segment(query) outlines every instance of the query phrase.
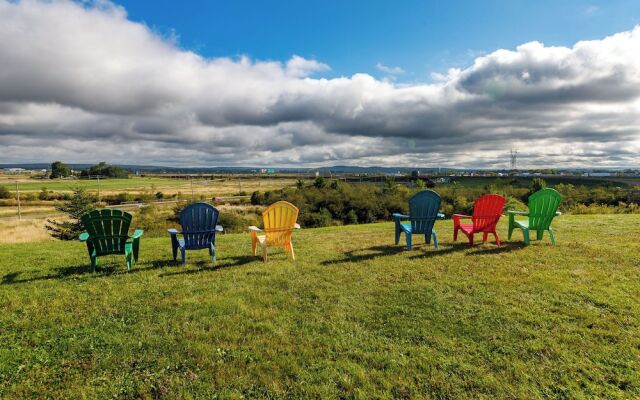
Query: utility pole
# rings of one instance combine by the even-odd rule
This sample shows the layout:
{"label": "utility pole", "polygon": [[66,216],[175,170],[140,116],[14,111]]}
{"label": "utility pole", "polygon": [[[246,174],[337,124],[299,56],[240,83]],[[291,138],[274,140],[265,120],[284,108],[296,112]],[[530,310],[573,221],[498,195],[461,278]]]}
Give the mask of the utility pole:
{"label": "utility pole", "polygon": [[19,185],[19,181],[16,180],[16,185],[17,201],[18,215],[20,221],[21,219],[21,209],[20,198]]}

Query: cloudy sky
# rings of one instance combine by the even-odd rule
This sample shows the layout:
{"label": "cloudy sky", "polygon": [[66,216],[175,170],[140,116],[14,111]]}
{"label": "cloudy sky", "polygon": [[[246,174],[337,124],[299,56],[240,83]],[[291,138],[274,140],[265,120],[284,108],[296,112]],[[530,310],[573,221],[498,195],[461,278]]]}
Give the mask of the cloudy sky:
{"label": "cloudy sky", "polygon": [[[561,10],[542,5],[534,10],[511,10],[524,21],[518,27],[511,21],[488,21],[483,14],[458,13],[424,1],[401,13],[385,2],[350,2],[347,8],[333,7],[338,16],[319,19],[307,10],[283,10],[285,2],[265,2],[279,7],[268,9],[260,1],[250,14],[228,9],[215,2],[195,2],[176,10],[181,2],[135,3],[0,0],[0,163],[68,161],[193,166],[269,165],[274,166],[361,165],[434,166],[506,168],[509,148],[518,148],[521,167],[612,167],[640,166],[640,19],[640,4],[621,1],[596,4],[563,1]],[[369,9],[359,13],[354,4],[373,7],[380,14],[372,15]],[[210,14],[216,29],[204,28],[203,18]],[[395,33],[384,39],[377,37],[386,29]],[[251,31],[235,31],[253,21]],[[421,43],[438,43],[438,48],[421,47]],[[440,22],[417,24],[427,17]]]}

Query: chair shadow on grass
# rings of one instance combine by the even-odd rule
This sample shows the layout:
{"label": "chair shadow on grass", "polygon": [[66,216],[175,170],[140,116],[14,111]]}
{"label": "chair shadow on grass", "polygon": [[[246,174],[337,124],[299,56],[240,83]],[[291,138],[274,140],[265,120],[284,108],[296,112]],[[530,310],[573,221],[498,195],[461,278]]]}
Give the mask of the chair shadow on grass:
{"label": "chair shadow on grass", "polygon": [[31,277],[30,278],[18,279],[21,272],[15,272],[4,275],[0,283],[2,285],[6,285],[39,281],[56,280],[60,280],[72,277],[82,277],[95,278],[120,274],[128,274],[144,272],[161,268],[165,265],[162,263],[153,262],[149,265],[141,264],[135,264],[129,272],[124,264],[114,261],[97,266],[95,273],[90,271],[90,266],[88,263],[79,265],[53,268],[54,272],[47,275]]}
{"label": "chair shadow on grass", "polygon": [[412,250],[406,250],[405,246],[399,245],[380,245],[357,249],[345,252],[342,258],[323,261],[320,264],[325,266],[351,262],[356,263],[372,260],[381,257],[391,256],[405,252],[412,253],[409,259],[422,259],[442,256],[456,252],[462,252],[469,250],[465,255],[468,256],[476,256],[498,254],[519,250],[525,247],[524,242],[503,242],[500,247],[493,244],[489,246],[478,244],[471,246],[467,243],[461,242],[450,243],[442,244],[438,250],[434,249],[432,244],[422,244],[414,245]]}
{"label": "chair shadow on grass", "polygon": [[[371,260],[376,258],[398,254],[404,251],[404,246],[381,245],[365,248],[360,248],[343,253],[343,258],[323,261],[319,264],[326,266],[331,265],[352,262],[356,263]],[[369,252],[366,254],[356,254],[362,252]]]}
{"label": "chair shadow on grass", "polygon": [[460,251],[470,250],[463,255],[468,256],[478,256],[496,254],[500,254],[509,252],[519,250],[525,247],[524,243],[520,242],[502,242],[500,246],[498,246],[493,243],[487,242],[488,246],[483,243],[478,243],[471,245],[465,242],[455,242],[451,243],[441,244],[440,249],[426,252],[410,257],[413,259],[420,259],[434,257]]}
{"label": "chair shadow on grass", "polygon": [[[199,261],[194,263],[190,262],[184,268],[180,261],[174,261],[166,262],[172,266],[176,266],[180,268],[180,270],[162,273],[158,276],[163,277],[181,275],[197,274],[206,271],[213,272],[228,268],[237,267],[259,260],[255,257],[251,256],[239,256],[237,257],[226,257],[220,260],[220,258],[214,266],[210,261]],[[197,269],[184,269],[190,266],[195,266]]]}

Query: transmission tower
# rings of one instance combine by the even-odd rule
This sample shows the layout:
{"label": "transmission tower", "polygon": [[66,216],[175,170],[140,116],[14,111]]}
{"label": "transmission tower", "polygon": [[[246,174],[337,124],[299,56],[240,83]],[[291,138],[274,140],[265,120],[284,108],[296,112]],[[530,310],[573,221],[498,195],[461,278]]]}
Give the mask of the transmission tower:
{"label": "transmission tower", "polygon": [[516,150],[515,148],[510,150],[510,164],[511,170],[516,170],[517,168],[517,148]]}

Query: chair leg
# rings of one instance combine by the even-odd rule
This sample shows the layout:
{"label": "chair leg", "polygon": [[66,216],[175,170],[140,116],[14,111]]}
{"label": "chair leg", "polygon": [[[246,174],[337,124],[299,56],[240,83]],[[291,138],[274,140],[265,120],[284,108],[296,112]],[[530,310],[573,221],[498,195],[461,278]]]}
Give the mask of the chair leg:
{"label": "chair leg", "polygon": [[409,233],[405,232],[406,244],[406,248],[407,250],[411,250],[412,248],[412,235]]}
{"label": "chair leg", "polygon": [[514,228],[514,218],[512,214],[509,215],[508,235],[508,240],[510,240],[512,239],[512,235]]}
{"label": "chair leg", "polygon": [[212,261],[212,262],[215,266],[216,262],[216,256],[215,247],[212,242],[210,245],[209,251]]}
{"label": "chair leg", "polygon": [[543,236],[544,230],[537,230],[536,233],[537,240],[542,240],[543,238]]}
{"label": "chair leg", "polygon": [[126,262],[128,271],[130,271],[133,263],[133,255],[132,253],[128,253],[126,256]]}
{"label": "chair leg", "polygon": [[253,256],[256,256],[257,254],[257,246],[258,242],[257,235],[254,233],[252,233],[252,248]]}
{"label": "chair leg", "polygon": [[399,223],[396,222],[395,227],[395,245],[398,245],[400,241],[401,232]]}
{"label": "chair leg", "polygon": [[438,244],[437,235],[435,231],[432,231],[432,236],[435,250],[438,250]]}
{"label": "chair leg", "polygon": [[98,257],[96,256],[90,256],[91,264],[91,272],[95,272],[95,270],[98,265]]}
{"label": "chair leg", "polygon": [[267,261],[268,255],[267,249],[267,246],[264,246],[263,249],[263,260],[266,264]]}
{"label": "chair leg", "polygon": [[493,233],[496,243],[497,246],[501,246],[501,244],[498,234],[497,235],[496,231],[491,232]]}
{"label": "chair leg", "polygon": [[453,239],[455,241],[457,241],[459,228],[457,226],[454,228]]}
{"label": "chair leg", "polygon": [[486,242],[488,238],[488,232],[483,232],[483,242]]}
{"label": "chair leg", "polygon": [[550,227],[549,229],[549,233],[550,239],[552,243],[552,245],[554,245],[555,247],[556,244],[553,231]]}
{"label": "chair leg", "polygon": [[523,230],[524,241],[525,245],[529,245],[530,243],[530,236],[529,229],[523,229],[522,232]]}
{"label": "chair leg", "polygon": [[293,260],[295,261],[295,255],[293,246],[291,242],[290,242],[288,246],[289,248],[292,259]]}
{"label": "chair leg", "polygon": [[177,255],[179,244],[176,235],[171,235],[172,250],[173,260],[174,261],[178,260],[177,259]]}
{"label": "chair leg", "polygon": [[186,265],[186,249],[182,248],[180,248],[181,255],[182,259],[182,265]]}
{"label": "chair leg", "polygon": [[474,244],[474,234],[472,233],[467,235],[470,246],[473,246]]}
{"label": "chair leg", "polygon": [[133,240],[133,249],[132,247],[133,253],[133,258],[134,262],[137,262],[138,261],[140,242],[140,238],[138,238]]}

